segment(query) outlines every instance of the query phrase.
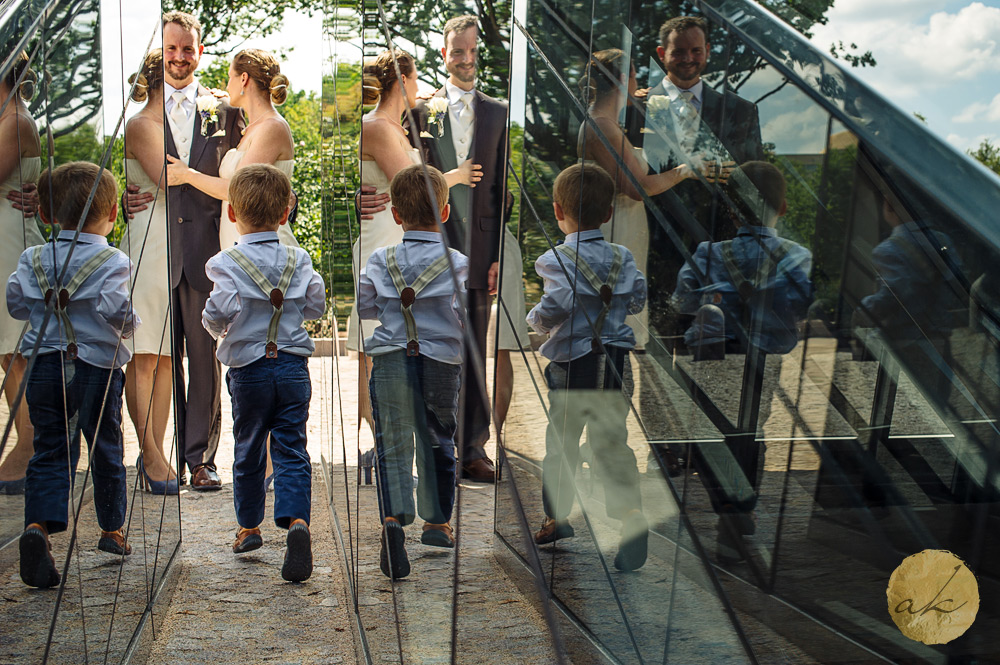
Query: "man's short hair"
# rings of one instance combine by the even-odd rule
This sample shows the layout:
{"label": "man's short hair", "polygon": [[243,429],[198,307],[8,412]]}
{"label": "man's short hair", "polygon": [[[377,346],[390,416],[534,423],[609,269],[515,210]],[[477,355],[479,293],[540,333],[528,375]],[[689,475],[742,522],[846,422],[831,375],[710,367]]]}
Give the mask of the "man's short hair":
{"label": "man's short hair", "polygon": [[472,27],[478,28],[478,17],[474,15],[462,15],[449,19],[445,24],[443,30],[444,44],[447,45],[447,39],[449,34],[463,32]]}
{"label": "man's short hair", "polygon": [[161,28],[170,23],[176,24],[187,31],[194,30],[197,35],[197,43],[201,45],[203,34],[202,27],[199,21],[194,15],[180,11],[170,11],[162,14],[162,23]]}
{"label": "man's short hair", "polygon": [[[117,201],[118,189],[114,176],[109,171],[89,162],[76,161],[63,164],[53,170],[46,169],[41,175],[37,184],[41,215],[49,222],[58,222],[64,230],[76,230],[83,219],[83,225],[107,218]],[[84,219],[84,211],[96,184],[96,192]]]}
{"label": "man's short hair", "polygon": [[597,229],[607,218],[615,193],[615,185],[610,175],[602,168],[595,163],[586,161],[566,168],[557,176],[553,188],[553,198],[560,206],[567,217],[577,222],[582,230]]}
{"label": "man's short hair", "polygon": [[291,185],[287,176],[274,166],[266,164],[253,164],[238,169],[230,181],[228,191],[229,204],[238,220],[253,228],[276,228],[288,207],[291,193]]}
{"label": "man's short hair", "polygon": [[672,18],[663,23],[659,30],[659,41],[660,45],[666,48],[669,36],[674,32],[682,32],[691,28],[697,28],[701,30],[707,42],[709,35],[708,24],[706,20],[700,17],[688,16],[681,16]]}
{"label": "man's short hair", "polygon": [[779,169],[771,163],[760,161],[748,161],[740,166],[731,174],[727,188],[734,212],[747,224],[759,226],[769,226],[776,220],[786,197],[787,186],[785,178]]}
{"label": "man's short hair", "polygon": [[435,226],[440,218],[441,213],[448,202],[449,190],[448,185],[441,171],[430,165],[425,166],[438,208],[436,212],[430,198],[423,166],[417,163],[401,170],[393,178],[390,185],[391,204],[396,210],[401,220],[409,226]]}

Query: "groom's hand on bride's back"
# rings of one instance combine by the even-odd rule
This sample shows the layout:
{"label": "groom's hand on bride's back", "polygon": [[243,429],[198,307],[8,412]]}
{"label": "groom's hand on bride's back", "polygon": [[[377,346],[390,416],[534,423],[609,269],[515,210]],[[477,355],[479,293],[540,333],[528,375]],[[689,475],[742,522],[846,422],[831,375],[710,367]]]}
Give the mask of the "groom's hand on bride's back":
{"label": "groom's hand on bride's back", "polygon": [[134,184],[128,184],[122,198],[122,207],[126,212],[128,218],[133,219],[135,214],[147,209],[147,204],[153,201],[155,197],[152,193],[148,192],[143,193],[139,191],[139,187]]}
{"label": "groom's hand on bride's back", "polygon": [[386,209],[386,204],[390,201],[390,197],[388,193],[376,194],[376,187],[369,185],[362,185],[355,195],[355,204],[361,219],[366,220],[373,219],[375,214]]}

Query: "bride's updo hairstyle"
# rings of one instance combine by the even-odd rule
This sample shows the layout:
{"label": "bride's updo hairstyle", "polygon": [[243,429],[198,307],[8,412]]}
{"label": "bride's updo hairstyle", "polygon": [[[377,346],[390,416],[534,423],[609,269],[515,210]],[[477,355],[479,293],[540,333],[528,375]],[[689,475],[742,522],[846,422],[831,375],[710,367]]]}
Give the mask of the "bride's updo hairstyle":
{"label": "bride's updo hairstyle", "polygon": [[261,49],[246,49],[239,52],[233,59],[233,69],[238,74],[246,73],[257,85],[261,91],[269,94],[271,101],[276,105],[282,105],[286,100],[288,92],[289,80],[280,71],[280,65],[276,58],[269,52]]}
{"label": "bride's updo hairstyle", "polygon": [[149,51],[146,56],[141,70],[131,75],[128,80],[130,85],[134,85],[130,98],[137,103],[141,103],[147,100],[150,89],[158,89],[162,87],[163,81],[163,69],[162,48],[156,48]]}
{"label": "bride's updo hairstyle", "polygon": [[397,79],[394,57],[398,64],[400,73],[405,77],[410,75],[415,70],[413,58],[403,50],[397,49],[384,51],[374,60],[364,65],[363,72],[363,105],[375,105],[383,95],[387,94]]}
{"label": "bride's updo hairstyle", "polygon": [[580,85],[583,101],[588,105],[594,103],[597,99],[610,92],[618,90],[622,83],[623,72],[622,68],[625,63],[624,53],[621,49],[612,48],[594,52],[588,64],[585,77],[580,81]]}
{"label": "bride's updo hairstyle", "polygon": [[[24,73],[24,76],[19,85],[19,93],[24,101],[30,101],[34,96],[37,80],[37,76],[34,71],[29,68],[30,59],[25,51],[21,51],[17,57],[15,62],[5,81],[8,87],[12,90],[18,87],[18,80]],[[0,100],[1,105],[5,100]]]}

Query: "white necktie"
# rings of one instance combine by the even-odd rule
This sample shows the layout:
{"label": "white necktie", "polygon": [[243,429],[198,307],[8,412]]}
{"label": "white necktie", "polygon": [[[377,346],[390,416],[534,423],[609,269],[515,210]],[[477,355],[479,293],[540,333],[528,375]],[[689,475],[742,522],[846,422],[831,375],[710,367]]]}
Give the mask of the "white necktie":
{"label": "white necktie", "polygon": [[187,110],[184,107],[183,103],[186,99],[186,95],[180,91],[176,91],[170,96],[174,101],[173,109],[170,112],[170,116],[174,123],[181,127],[187,120],[188,116]]}
{"label": "white necktie", "polygon": [[472,101],[474,96],[472,92],[467,92],[462,94],[460,99],[463,104],[463,106],[459,113],[458,117],[461,127],[462,133],[465,133],[469,128],[473,121],[473,111],[471,107]]}

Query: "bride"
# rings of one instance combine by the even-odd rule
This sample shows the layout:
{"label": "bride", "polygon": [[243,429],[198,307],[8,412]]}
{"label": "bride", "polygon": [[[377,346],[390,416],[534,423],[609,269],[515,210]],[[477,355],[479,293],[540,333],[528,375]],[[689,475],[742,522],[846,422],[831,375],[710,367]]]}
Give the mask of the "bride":
{"label": "bride", "polygon": [[[383,51],[375,60],[365,64],[363,72],[363,105],[375,104],[375,108],[362,117],[360,158],[361,162],[361,183],[375,188],[376,195],[388,193],[391,180],[403,168],[421,161],[420,151],[409,143],[417,137],[410,137],[400,122],[407,108],[412,109],[416,103],[418,73],[413,58],[401,49]],[[402,242],[403,229],[393,219],[390,202],[370,219],[362,219],[359,237],[353,247],[354,284],[375,249]],[[359,322],[356,308],[352,306],[348,326],[347,349],[359,353],[360,358],[358,399],[360,428],[362,419],[373,425],[368,388],[371,362],[363,351],[363,341],[375,331],[378,321]],[[458,167],[444,174],[449,187],[462,184],[473,187],[482,177],[481,166],[468,160]],[[397,66],[402,78],[397,77]]]}
{"label": "bride", "polygon": [[[229,78],[226,90],[231,106],[242,109],[246,116],[247,122],[242,139],[236,148],[229,150],[221,162],[218,177],[208,176],[192,169],[169,154],[167,176],[169,186],[188,184],[207,194],[223,201],[220,229],[220,248],[233,247],[239,237],[234,224],[228,222],[227,203],[229,180],[239,167],[254,164],[272,164],[291,178],[294,164],[294,144],[290,127],[274,106],[283,104],[287,96],[289,80],[280,73],[280,65],[271,53],[258,49],[245,49],[235,56],[229,68]],[[297,247],[297,242],[288,224],[283,224],[278,231],[280,242]]]}

